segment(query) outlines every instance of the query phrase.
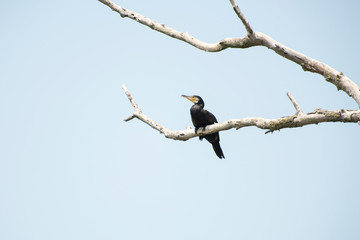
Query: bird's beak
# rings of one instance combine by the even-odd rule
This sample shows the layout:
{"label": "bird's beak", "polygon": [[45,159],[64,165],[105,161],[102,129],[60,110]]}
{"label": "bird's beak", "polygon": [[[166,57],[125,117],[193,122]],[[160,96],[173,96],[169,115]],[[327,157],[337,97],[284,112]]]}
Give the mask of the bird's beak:
{"label": "bird's beak", "polygon": [[196,102],[196,98],[194,96],[190,96],[182,95],[180,96],[186,98],[189,100],[194,103]]}

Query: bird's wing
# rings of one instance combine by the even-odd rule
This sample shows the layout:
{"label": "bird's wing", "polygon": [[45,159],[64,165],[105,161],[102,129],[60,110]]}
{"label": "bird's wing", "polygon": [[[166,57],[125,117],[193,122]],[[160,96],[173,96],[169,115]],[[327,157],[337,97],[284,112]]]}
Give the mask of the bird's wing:
{"label": "bird's wing", "polygon": [[204,109],[202,109],[202,112],[201,110],[203,117],[204,115],[204,119],[206,119],[206,123],[204,124],[209,125],[215,123],[217,123],[217,120],[215,116],[210,112]]}
{"label": "bird's wing", "polygon": [[[213,144],[218,144],[216,146],[213,145],[215,151],[219,157],[224,154],[220,154],[220,151],[217,151],[219,147],[221,150],[220,145],[219,146],[220,137],[218,132],[215,133],[203,136],[209,141],[209,142]],[[207,122],[206,125],[211,125],[209,124],[217,123],[217,120],[215,116],[210,112],[206,110],[203,110],[203,113]],[[219,154],[221,155],[218,155]]]}

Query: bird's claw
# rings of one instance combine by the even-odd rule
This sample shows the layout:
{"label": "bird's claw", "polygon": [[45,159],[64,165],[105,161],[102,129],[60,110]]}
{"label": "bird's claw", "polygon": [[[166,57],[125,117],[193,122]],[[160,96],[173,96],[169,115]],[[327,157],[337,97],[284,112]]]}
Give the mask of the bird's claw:
{"label": "bird's claw", "polygon": [[197,134],[197,131],[201,128],[202,128],[202,131],[205,131],[206,126],[202,126],[202,127],[195,127],[195,134]]}
{"label": "bird's claw", "polygon": [[195,133],[196,135],[199,128],[197,127],[195,127]]}

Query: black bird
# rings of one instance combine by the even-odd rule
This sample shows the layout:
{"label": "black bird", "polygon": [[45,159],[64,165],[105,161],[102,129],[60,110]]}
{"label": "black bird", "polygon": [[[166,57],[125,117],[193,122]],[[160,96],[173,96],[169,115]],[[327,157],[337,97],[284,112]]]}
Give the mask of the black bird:
{"label": "black bird", "polygon": [[[215,116],[210,112],[204,109],[204,104],[205,106],[203,99],[199,96],[195,95],[191,96],[182,95],[182,97],[184,97],[194,103],[190,110],[192,120],[193,124],[195,127],[195,133],[197,133],[197,130],[202,127],[204,130],[207,125],[210,125],[214,123],[217,123],[217,120]],[[225,158],[219,143],[220,141],[219,133],[217,132],[215,133],[214,133],[202,136],[199,136],[200,141],[204,138],[211,143],[216,154],[220,159]]]}

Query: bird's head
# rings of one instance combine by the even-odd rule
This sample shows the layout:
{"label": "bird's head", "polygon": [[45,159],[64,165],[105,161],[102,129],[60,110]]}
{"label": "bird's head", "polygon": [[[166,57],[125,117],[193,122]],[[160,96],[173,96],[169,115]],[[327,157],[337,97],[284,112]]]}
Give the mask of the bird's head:
{"label": "bird's head", "polygon": [[194,95],[190,96],[184,95],[182,95],[180,96],[186,98],[195,104],[197,104],[201,106],[201,107],[205,107],[203,106],[205,105],[203,100],[200,96]]}

